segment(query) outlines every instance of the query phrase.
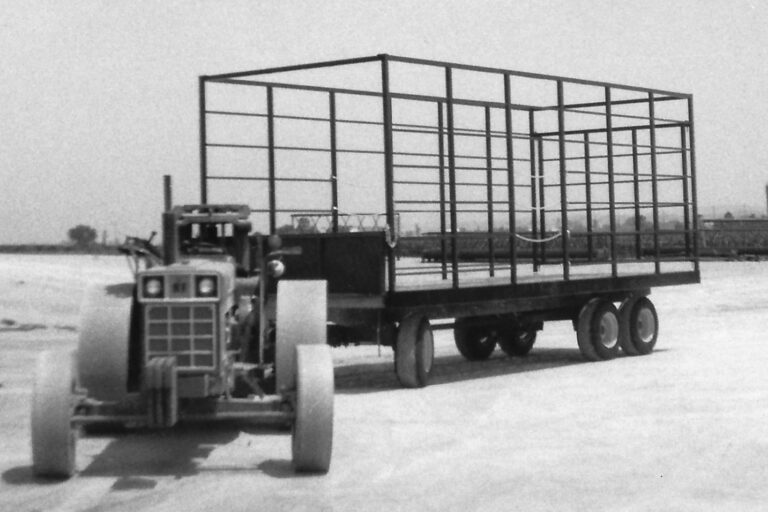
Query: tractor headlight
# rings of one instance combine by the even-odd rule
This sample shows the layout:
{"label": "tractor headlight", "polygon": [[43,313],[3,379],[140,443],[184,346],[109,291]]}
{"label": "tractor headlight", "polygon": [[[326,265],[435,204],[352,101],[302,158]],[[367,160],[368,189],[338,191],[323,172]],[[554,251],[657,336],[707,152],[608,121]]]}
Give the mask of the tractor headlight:
{"label": "tractor headlight", "polygon": [[196,276],[196,295],[199,297],[215,297],[217,294],[217,281],[215,276]]}
{"label": "tractor headlight", "polygon": [[143,293],[146,298],[162,298],[164,294],[163,285],[163,281],[162,277],[145,277],[143,284]]}
{"label": "tractor headlight", "polygon": [[285,270],[285,266],[283,262],[279,260],[272,260],[267,263],[267,270],[269,275],[274,278],[279,278],[284,274]]}

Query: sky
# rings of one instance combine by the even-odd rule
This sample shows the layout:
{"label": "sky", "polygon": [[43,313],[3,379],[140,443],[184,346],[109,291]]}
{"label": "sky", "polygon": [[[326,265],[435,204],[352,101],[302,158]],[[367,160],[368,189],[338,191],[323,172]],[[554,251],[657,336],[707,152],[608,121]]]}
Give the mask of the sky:
{"label": "sky", "polygon": [[82,223],[107,232],[110,239],[128,234],[145,236],[159,228],[163,204],[162,175],[172,175],[176,204],[199,201],[198,119],[197,76],[384,53],[635,85],[694,94],[699,211],[706,216],[732,211],[766,214],[768,115],[768,4],[756,0],[638,1],[609,0],[491,1],[264,1],[64,1],[0,0],[0,240],[0,244],[57,242],[67,239],[67,229]]}

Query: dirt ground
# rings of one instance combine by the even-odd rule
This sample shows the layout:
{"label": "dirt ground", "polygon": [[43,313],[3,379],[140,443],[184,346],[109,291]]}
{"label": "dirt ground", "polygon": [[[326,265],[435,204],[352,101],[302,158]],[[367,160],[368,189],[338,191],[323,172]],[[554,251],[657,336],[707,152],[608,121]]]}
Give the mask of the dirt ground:
{"label": "dirt ground", "polygon": [[42,350],[76,345],[77,309],[85,280],[122,270],[122,259],[84,257],[0,256],[0,510],[69,510],[162,511],[183,510],[357,511],[362,510],[531,510],[640,511],[763,510],[768,499],[768,346],[764,332],[768,322],[768,262],[703,263],[703,284],[655,289],[651,297],[659,312],[661,332],[656,352],[646,357],[620,357],[610,362],[586,363],[580,357],[570,323],[547,323],[529,357],[510,359],[498,354],[483,364],[465,362],[457,354],[449,331],[436,331],[436,374],[429,388],[413,390],[399,389],[393,374],[390,349],[373,347],[334,349],[337,388],[333,461],[326,476],[296,476],[290,468],[290,433],[237,424],[180,427],[166,432],[133,432],[83,437],[78,446],[78,475],[65,483],[35,480],[30,469],[29,414],[34,358]]}

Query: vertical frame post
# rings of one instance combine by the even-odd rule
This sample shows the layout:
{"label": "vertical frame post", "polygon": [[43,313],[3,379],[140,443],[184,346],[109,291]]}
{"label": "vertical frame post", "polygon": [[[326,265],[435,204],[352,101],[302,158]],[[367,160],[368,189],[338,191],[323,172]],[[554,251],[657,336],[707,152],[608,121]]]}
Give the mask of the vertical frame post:
{"label": "vertical frame post", "polygon": [[331,209],[332,219],[332,229],[333,233],[338,233],[338,216],[339,212],[338,205],[338,186],[337,163],[337,147],[336,100],[335,102],[336,94],[332,90],[329,94],[329,113],[330,135],[331,183],[331,195],[332,205]]}
{"label": "vertical frame post", "polygon": [[[537,180],[536,157],[536,140],[534,136],[535,130],[535,114],[533,110],[529,110],[529,157],[531,197],[530,196],[531,206],[531,226],[532,238],[536,237],[538,230],[538,217],[536,209],[537,200],[536,185]],[[533,272],[538,272],[539,267],[538,254],[538,244],[531,244],[533,267]]]}
{"label": "vertical frame post", "polygon": [[558,79],[557,84],[558,116],[558,143],[559,163],[560,185],[561,230],[562,234],[561,239],[561,246],[563,261],[563,279],[567,281],[570,277],[570,263],[568,225],[567,194],[567,182],[565,136],[565,115],[563,81]]}
{"label": "vertical frame post", "polygon": [[607,162],[609,202],[609,218],[611,271],[613,277],[617,277],[618,273],[616,245],[616,237],[617,233],[616,226],[615,183],[614,174],[613,128],[612,123],[612,108],[611,89],[607,85],[604,90],[605,94],[606,124]]}
{"label": "vertical frame post", "polygon": [[689,95],[688,100],[689,145],[690,151],[690,177],[692,212],[693,235],[694,269],[697,273],[700,271],[699,252],[698,212],[697,201],[696,174],[695,149],[694,120],[693,103],[693,97]]}
{"label": "vertical frame post", "polygon": [[453,97],[452,70],[451,66],[445,66],[445,73],[446,98],[447,116],[448,153],[449,173],[449,185],[450,207],[451,231],[452,288],[458,288],[459,284],[458,263],[457,232],[457,203],[455,168],[455,151]]}
{"label": "vertical frame post", "polygon": [[[392,131],[392,99],[390,94],[389,59],[384,54],[381,58],[383,112],[384,147],[385,181],[385,192],[387,227],[390,231],[395,229],[394,184],[393,140]],[[393,247],[388,247],[388,287],[390,292],[394,292],[396,288],[396,261]]]}
{"label": "vertical frame post", "polygon": [[206,102],[205,89],[206,81],[204,76],[199,76],[199,130],[200,146],[199,150],[200,166],[200,182],[201,204],[206,204],[208,199],[207,188],[207,144],[206,121]]}
{"label": "vertical frame post", "polygon": [[638,143],[637,130],[633,128],[631,132],[632,140],[632,153],[633,175],[634,206],[635,220],[634,226],[635,232],[635,239],[636,257],[638,260],[642,259],[642,240],[641,233],[640,194],[640,186],[638,156]]}
{"label": "vertical frame post", "polygon": [[439,208],[440,218],[440,236],[441,258],[441,275],[443,280],[447,280],[447,270],[446,217],[445,205],[446,201],[445,192],[445,172],[444,159],[445,155],[443,103],[438,101],[437,105],[438,123],[438,154],[439,188],[440,186],[439,195],[440,204]]}
{"label": "vertical frame post", "polygon": [[587,233],[587,243],[588,261],[591,262],[594,260],[594,244],[592,230],[593,220],[592,209],[591,186],[591,153],[589,132],[584,132],[584,155],[585,177],[585,193]]}
{"label": "vertical frame post", "polygon": [[267,87],[267,111],[268,133],[268,172],[269,194],[269,229],[270,234],[276,233],[276,187],[274,129],[274,96],[272,87]]}
{"label": "vertical frame post", "polygon": [[656,131],[655,114],[655,99],[653,91],[648,93],[649,122],[651,163],[653,216],[653,230],[654,252],[655,274],[661,274],[659,235],[659,209],[658,190],[657,167]]}
{"label": "vertical frame post", "polygon": [[515,179],[514,174],[513,128],[512,121],[511,94],[511,88],[510,75],[505,72],[504,77],[505,119],[505,133],[507,160],[507,175],[509,231],[510,271],[510,280],[513,285],[517,283],[517,258],[516,229]]}
{"label": "vertical frame post", "polygon": [[485,127],[486,159],[486,184],[487,206],[488,252],[489,260],[489,273],[490,277],[494,277],[495,273],[495,246],[493,212],[493,179],[492,156],[491,119],[490,106],[485,106]]}
{"label": "vertical frame post", "polygon": [[690,212],[689,207],[690,205],[688,175],[688,159],[687,150],[686,131],[685,126],[680,126],[681,157],[682,171],[683,206],[684,220],[684,229],[685,251],[686,257],[690,257],[691,253]]}
{"label": "vertical frame post", "polygon": [[[538,137],[538,153],[539,169],[538,182],[539,202],[538,207],[540,223],[539,224],[539,232],[536,238],[541,239],[546,238],[546,219],[545,196],[545,187],[544,164],[545,166],[544,152],[543,137]],[[541,263],[546,263],[546,243],[543,242],[535,245],[539,245],[539,253],[541,257]]]}

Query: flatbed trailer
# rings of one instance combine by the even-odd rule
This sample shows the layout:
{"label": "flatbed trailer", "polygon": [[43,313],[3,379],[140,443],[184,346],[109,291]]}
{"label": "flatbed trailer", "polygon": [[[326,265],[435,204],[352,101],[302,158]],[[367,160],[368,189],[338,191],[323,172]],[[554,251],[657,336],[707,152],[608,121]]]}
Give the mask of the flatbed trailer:
{"label": "flatbed trailer", "polygon": [[525,355],[545,321],[572,319],[581,353],[589,360],[611,359],[621,349],[631,355],[650,353],[658,336],[658,316],[647,296],[653,287],[696,283],[700,281],[696,193],[696,170],[692,95],[648,88],[387,55],[199,77],[201,202],[240,202],[251,206],[251,222],[260,233],[281,235],[285,247],[301,247],[301,254],[287,255],[285,279],[325,279],[328,283],[328,342],[333,345],[373,342],[394,347],[397,377],[405,387],[425,386],[433,364],[432,321],[454,328],[457,347],[467,359],[485,359],[498,344],[508,355]]}

